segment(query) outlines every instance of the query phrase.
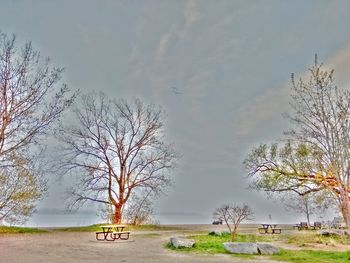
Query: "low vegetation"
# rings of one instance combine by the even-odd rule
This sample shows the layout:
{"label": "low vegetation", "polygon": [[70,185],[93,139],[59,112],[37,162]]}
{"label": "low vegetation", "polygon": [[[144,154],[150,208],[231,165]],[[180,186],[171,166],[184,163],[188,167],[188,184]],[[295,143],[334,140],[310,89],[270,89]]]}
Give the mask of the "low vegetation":
{"label": "low vegetation", "polygon": [[[220,254],[227,254],[227,253],[222,244],[222,243],[231,241],[231,237],[230,233],[226,233],[221,236],[216,236],[205,234],[189,236],[190,239],[193,239],[197,242],[193,248],[182,248],[179,250],[184,251],[197,253]],[[252,234],[237,234],[235,238],[235,242],[271,242],[271,236],[259,236]],[[171,249],[177,250],[169,243],[166,246]]]}
{"label": "low vegetation", "polygon": [[43,233],[47,232],[46,230],[34,228],[27,227],[23,227],[7,226],[0,226],[0,234],[7,234],[24,233]]}
{"label": "low vegetation", "polygon": [[[331,246],[335,246],[338,244],[346,244],[350,245],[350,241],[349,237],[330,237],[317,235],[316,233],[311,233],[309,234],[271,235],[239,234],[235,237],[237,242],[271,242],[282,241],[286,243],[298,245],[298,246],[307,248],[307,244],[322,244]],[[337,252],[313,250],[281,250],[280,254],[271,256],[272,259],[282,261],[299,263],[300,262],[316,263],[321,262],[325,263],[332,262],[348,262],[350,259],[350,251],[342,252]],[[183,252],[205,254],[228,254],[224,248],[222,243],[230,241],[231,237],[229,233],[218,236],[203,234],[189,236],[189,238],[194,239],[196,243],[193,248],[185,248],[175,249],[169,242],[165,246],[170,249]],[[234,255],[237,256],[247,258],[257,257],[259,256],[245,255]]]}
{"label": "low vegetation", "polygon": [[338,244],[346,245],[350,245],[350,240],[349,236],[344,235],[342,236],[324,236],[311,233],[306,234],[285,235],[281,237],[289,244],[295,244],[301,247],[307,246],[309,244],[321,244],[329,246],[335,246]]}
{"label": "low vegetation", "polygon": [[[153,225],[128,225],[128,229],[132,231],[161,231],[172,230],[176,230],[179,228],[169,226]],[[104,224],[96,224],[88,226],[74,227],[69,227],[59,228],[55,229],[55,231],[72,232],[94,232],[101,231],[101,227],[102,225],[106,225],[106,223],[102,223]]]}
{"label": "low vegetation", "polygon": [[291,262],[296,263],[320,263],[318,262],[327,263],[340,263],[349,262],[350,256],[350,251],[342,252],[321,251],[317,250],[318,251],[312,250],[282,250],[279,255],[273,255],[272,258],[276,260]]}

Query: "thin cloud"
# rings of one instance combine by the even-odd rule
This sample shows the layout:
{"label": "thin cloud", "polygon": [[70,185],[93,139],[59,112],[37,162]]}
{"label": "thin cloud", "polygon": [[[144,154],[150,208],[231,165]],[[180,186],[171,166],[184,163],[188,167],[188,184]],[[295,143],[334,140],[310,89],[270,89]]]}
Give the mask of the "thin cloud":
{"label": "thin cloud", "polygon": [[187,0],[186,3],[184,11],[184,15],[186,26],[188,26],[199,20],[200,14],[198,8],[197,1],[195,0]]}
{"label": "thin cloud", "polygon": [[[290,82],[286,80],[286,83],[282,84],[281,88],[268,90],[263,94],[254,98],[247,104],[241,107],[238,111],[238,136],[248,136],[268,122],[281,118],[281,114],[287,111],[289,106],[290,92]],[[325,61],[325,66],[330,69],[335,69],[335,74],[336,82],[339,87],[350,89],[350,45],[337,52]],[[296,77],[306,78],[308,75],[307,69]]]}
{"label": "thin cloud", "polygon": [[161,62],[163,59],[164,55],[166,52],[170,42],[170,40],[173,34],[172,31],[170,31],[165,33],[164,33],[160,38],[157,50],[156,51],[156,60],[157,62]]}
{"label": "thin cloud", "polygon": [[183,34],[188,28],[190,26],[194,23],[199,20],[200,14],[198,9],[198,5],[196,0],[187,0],[185,6],[183,13],[184,17],[185,20],[184,25],[180,26],[177,30],[172,29],[167,32],[163,33],[160,38],[158,46],[156,50],[156,62],[162,62],[164,55],[165,55],[169,45],[171,39],[175,37],[177,38]]}
{"label": "thin cloud", "polygon": [[238,124],[238,136],[246,136],[252,133],[260,127],[269,120],[280,117],[282,113],[286,111],[288,107],[289,90],[284,84],[284,87],[276,90],[269,90],[264,94],[253,99],[250,103],[245,105],[238,110]]}
{"label": "thin cloud", "polygon": [[335,81],[339,87],[350,89],[350,43],[347,47],[339,51],[325,62],[325,66],[329,68],[335,69]]}

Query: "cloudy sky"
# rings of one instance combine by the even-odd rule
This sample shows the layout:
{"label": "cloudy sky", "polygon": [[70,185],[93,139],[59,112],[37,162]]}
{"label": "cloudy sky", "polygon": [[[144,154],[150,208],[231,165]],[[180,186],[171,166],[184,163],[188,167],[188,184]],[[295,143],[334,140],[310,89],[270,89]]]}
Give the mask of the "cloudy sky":
{"label": "cloudy sky", "polygon": [[[246,154],[256,144],[273,140],[279,137],[288,124],[280,115],[288,109],[290,74],[305,75],[307,68],[312,64],[315,52],[329,68],[335,68],[337,83],[344,88],[350,84],[350,1],[345,0],[329,1],[283,1],[185,0],[109,1],[0,0],[0,30],[8,34],[15,33],[20,43],[29,39],[43,56],[49,56],[54,63],[65,67],[64,81],[73,89],[103,91],[116,98],[139,97],[148,102],[161,105],[167,113],[168,140],[175,143],[177,149],[182,155],[178,167],[173,173],[174,187],[156,203],[157,215],[161,223],[210,222],[214,208],[226,202],[248,203],[255,211],[257,221],[267,220],[269,213],[276,222],[298,220],[292,215],[284,212],[278,203],[266,199],[265,194],[247,191],[248,181],[242,163]],[[52,180],[49,195],[39,203],[39,210],[48,208],[61,209],[64,202],[62,193],[69,182]],[[39,224],[34,217],[30,223]]]}

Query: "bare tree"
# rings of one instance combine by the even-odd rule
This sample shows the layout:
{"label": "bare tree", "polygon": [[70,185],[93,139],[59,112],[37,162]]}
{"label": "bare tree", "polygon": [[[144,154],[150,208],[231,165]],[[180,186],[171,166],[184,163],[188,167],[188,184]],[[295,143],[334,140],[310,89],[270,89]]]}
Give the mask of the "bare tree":
{"label": "bare tree", "polygon": [[293,193],[288,194],[282,198],[283,202],[288,210],[292,210],[299,213],[303,213],[306,217],[308,225],[310,226],[310,219],[312,215],[317,214],[319,215],[325,212],[329,208],[333,205],[333,200],[323,192],[318,192],[314,193],[311,193],[307,195],[300,195]]}
{"label": "bare tree", "polygon": [[65,84],[58,88],[63,69],[50,67],[48,58],[43,63],[38,52],[33,50],[30,41],[21,48],[17,48],[15,36],[10,37],[0,32],[0,170],[0,187],[2,191],[0,201],[0,217],[16,222],[16,215],[21,223],[33,211],[35,200],[40,197],[45,189],[43,179],[39,171],[35,168],[34,161],[37,156],[33,156],[35,151],[33,147],[39,145],[40,138],[47,133],[54,122],[61,116],[63,111],[70,105],[74,97],[69,95],[69,91]]}
{"label": "bare tree", "polygon": [[[146,192],[141,190],[142,191],[134,191],[132,195],[130,196],[128,201],[123,209],[123,221],[130,225],[153,224],[153,212],[154,214],[153,205],[153,198],[155,194],[151,189]],[[109,204],[102,204],[101,213],[101,217],[108,222],[113,222],[114,214],[114,209],[112,204],[108,203]]]}
{"label": "bare tree", "polygon": [[131,196],[129,201],[125,209],[125,216],[124,216],[127,222],[132,225],[148,224],[152,222],[153,218],[152,217],[154,213],[153,207],[152,198],[155,193],[151,190],[146,191],[140,191],[136,193],[136,192]]}
{"label": "bare tree", "polygon": [[82,96],[81,105],[75,109],[76,122],[62,131],[59,137],[65,146],[62,159],[64,170],[80,176],[80,182],[73,192],[75,199],[73,205],[79,206],[88,201],[98,202],[112,205],[114,209],[113,223],[119,223],[123,219],[123,209],[133,192],[137,189],[150,189],[162,191],[170,182],[169,172],[174,166],[176,159],[176,155],[172,147],[164,142],[164,131],[162,119],[162,111],[151,105],[146,106],[138,99],[128,102],[123,100],[117,101],[108,98],[103,94],[90,93],[90,94]]}
{"label": "bare tree", "polygon": [[350,226],[350,122],[350,91],[338,89],[334,83],[334,70],[328,71],[322,69],[322,63],[320,66],[315,58],[315,65],[309,70],[310,76],[308,81],[301,80],[296,81],[292,75],[292,95],[291,105],[294,113],[286,115],[294,125],[294,129],[286,133],[287,141],[282,147],[277,144],[270,145],[261,145],[253,150],[245,160],[245,165],[253,179],[253,187],[270,192],[279,192],[292,191],[301,195],[306,195],[313,192],[323,191],[333,196],[349,228]]}
{"label": "bare tree", "polygon": [[235,205],[224,205],[221,207],[216,209],[214,213],[214,218],[219,219],[225,222],[228,228],[231,235],[231,241],[235,240],[237,232],[237,230],[241,222],[245,220],[252,220],[253,218],[253,212],[249,206],[245,204],[241,206],[239,205],[233,204]]}

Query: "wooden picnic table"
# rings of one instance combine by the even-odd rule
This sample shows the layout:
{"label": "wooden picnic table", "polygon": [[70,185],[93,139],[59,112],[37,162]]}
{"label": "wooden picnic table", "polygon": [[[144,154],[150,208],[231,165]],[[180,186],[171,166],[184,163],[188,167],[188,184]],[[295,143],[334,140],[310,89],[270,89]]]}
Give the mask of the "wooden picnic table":
{"label": "wooden picnic table", "polygon": [[280,234],[281,232],[281,228],[277,228],[277,224],[267,224],[265,223],[260,225],[262,225],[262,228],[258,228],[259,233],[264,234]]}
{"label": "wooden picnic table", "polygon": [[[110,225],[105,225],[101,226],[102,230],[103,231],[100,231],[96,232],[96,239],[100,241],[114,241],[119,239],[121,240],[125,240],[129,239],[130,233],[130,231],[125,231],[126,225],[114,224]],[[102,235],[102,239],[101,237]]]}

